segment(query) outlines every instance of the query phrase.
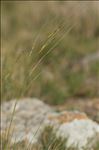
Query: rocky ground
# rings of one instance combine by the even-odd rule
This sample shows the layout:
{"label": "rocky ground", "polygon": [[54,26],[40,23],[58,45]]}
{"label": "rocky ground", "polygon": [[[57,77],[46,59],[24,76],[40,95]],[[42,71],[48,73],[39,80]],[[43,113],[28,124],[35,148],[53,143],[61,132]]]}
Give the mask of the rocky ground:
{"label": "rocky ground", "polygon": [[[83,108],[86,108],[85,111],[90,117],[90,111],[93,106],[93,111],[95,108],[95,110],[92,117],[92,119],[95,114],[98,114],[99,104],[97,99],[93,103],[89,103],[91,102],[87,100],[86,107],[85,107],[85,103],[82,104],[82,107],[79,107],[81,102],[81,100],[76,101],[76,103],[73,108],[75,108],[75,110],[69,110],[67,112],[67,108],[70,109],[71,104],[72,100],[71,101],[67,101],[67,105],[62,106],[58,107],[52,107],[35,98],[33,99],[28,98],[26,99],[20,100],[16,103],[16,99],[9,102],[6,102],[2,103],[1,108],[1,134],[5,133],[6,130],[10,134],[12,143],[16,143],[21,141],[26,140],[30,143],[35,143],[38,141],[39,137],[46,126],[53,126],[57,134],[57,136],[61,136],[64,139],[68,137],[68,139],[65,145],[69,147],[73,144],[75,148],[78,145],[79,150],[82,150],[82,147],[86,147],[87,144],[90,149],[98,140],[99,142],[99,124],[92,120],[84,113],[80,111],[84,109]],[[92,142],[88,145],[88,142],[89,138]],[[15,108],[15,111],[13,111],[14,109]],[[15,106],[15,102],[16,104],[16,106]]]}

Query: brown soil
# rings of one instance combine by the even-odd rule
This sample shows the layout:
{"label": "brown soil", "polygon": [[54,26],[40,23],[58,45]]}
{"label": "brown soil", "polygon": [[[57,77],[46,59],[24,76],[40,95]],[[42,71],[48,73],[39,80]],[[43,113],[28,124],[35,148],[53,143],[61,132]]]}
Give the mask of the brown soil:
{"label": "brown soil", "polygon": [[91,118],[95,121],[97,121],[99,124],[99,98],[96,98],[92,99],[72,99],[66,100],[66,101],[63,105],[57,106],[55,106],[55,108],[57,111],[70,110],[77,110],[83,112],[84,112]]}

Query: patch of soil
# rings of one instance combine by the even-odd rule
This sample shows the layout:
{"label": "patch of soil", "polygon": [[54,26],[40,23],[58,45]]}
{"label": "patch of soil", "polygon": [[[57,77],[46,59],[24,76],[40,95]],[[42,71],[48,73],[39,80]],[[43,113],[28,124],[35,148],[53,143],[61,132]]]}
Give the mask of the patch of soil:
{"label": "patch of soil", "polygon": [[88,116],[89,117],[95,121],[99,123],[99,98],[89,99],[85,99],[82,98],[78,99],[71,99],[65,100],[67,101],[63,104],[58,106],[55,106],[55,108],[57,111],[70,110],[77,110],[83,112],[85,112]]}

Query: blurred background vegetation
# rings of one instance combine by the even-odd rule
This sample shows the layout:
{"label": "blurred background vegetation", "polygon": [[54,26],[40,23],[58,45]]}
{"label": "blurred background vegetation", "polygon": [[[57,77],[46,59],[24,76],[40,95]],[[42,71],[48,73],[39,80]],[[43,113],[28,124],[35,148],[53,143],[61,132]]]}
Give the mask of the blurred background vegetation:
{"label": "blurred background vegetation", "polygon": [[51,104],[62,104],[66,99],[73,98],[83,97],[84,98],[89,97],[87,98],[99,97],[99,32],[99,2],[97,1],[40,1],[2,1],[1,12],[1,42],[2,58],[1,56],[2,64],[2,100],[10,100],[14,98],[31,97],[37,97]]}

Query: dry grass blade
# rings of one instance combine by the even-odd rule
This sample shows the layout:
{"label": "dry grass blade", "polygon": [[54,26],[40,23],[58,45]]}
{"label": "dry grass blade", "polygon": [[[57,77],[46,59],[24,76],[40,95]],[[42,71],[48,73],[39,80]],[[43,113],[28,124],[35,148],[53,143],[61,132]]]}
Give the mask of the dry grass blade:
{"label": "dry grass blade", "polygon": [[65,36],[73,29],[74,25],[70,26],[72,27],[68,27],[70,28],[66,31],[65,32],[61,38],[52,46],[53,47],[49,49],[46,53],[46,54],[43,55],[36,64],[31,71],[31,72],[35,71],[35,70],[38,66],[49,53],[54,49]]}
{"label": "dry grass blade", "polygon": [[[45,119],[45,118],[41,120],[39,124],[39,126],[33,135],[33,137],[31,141],[27,147],[27,150],[31,150],[33,139],[39,131]],[[46,113],[45,114],[46,116]]]}
{"label": "dry grass blade", "polygon": [[5,146],[4,149],[6,150],[6,148],[9,149],[10,145],[10,140],[9,136],[10,138],[10,133],[11,127],[15,113],[15,109],[17,104],[17,100],[14,105],[13,112],[12,111],[10,123],[8,129],[5,134],[6,137],[4,137],[6,140],[7,141]]}

